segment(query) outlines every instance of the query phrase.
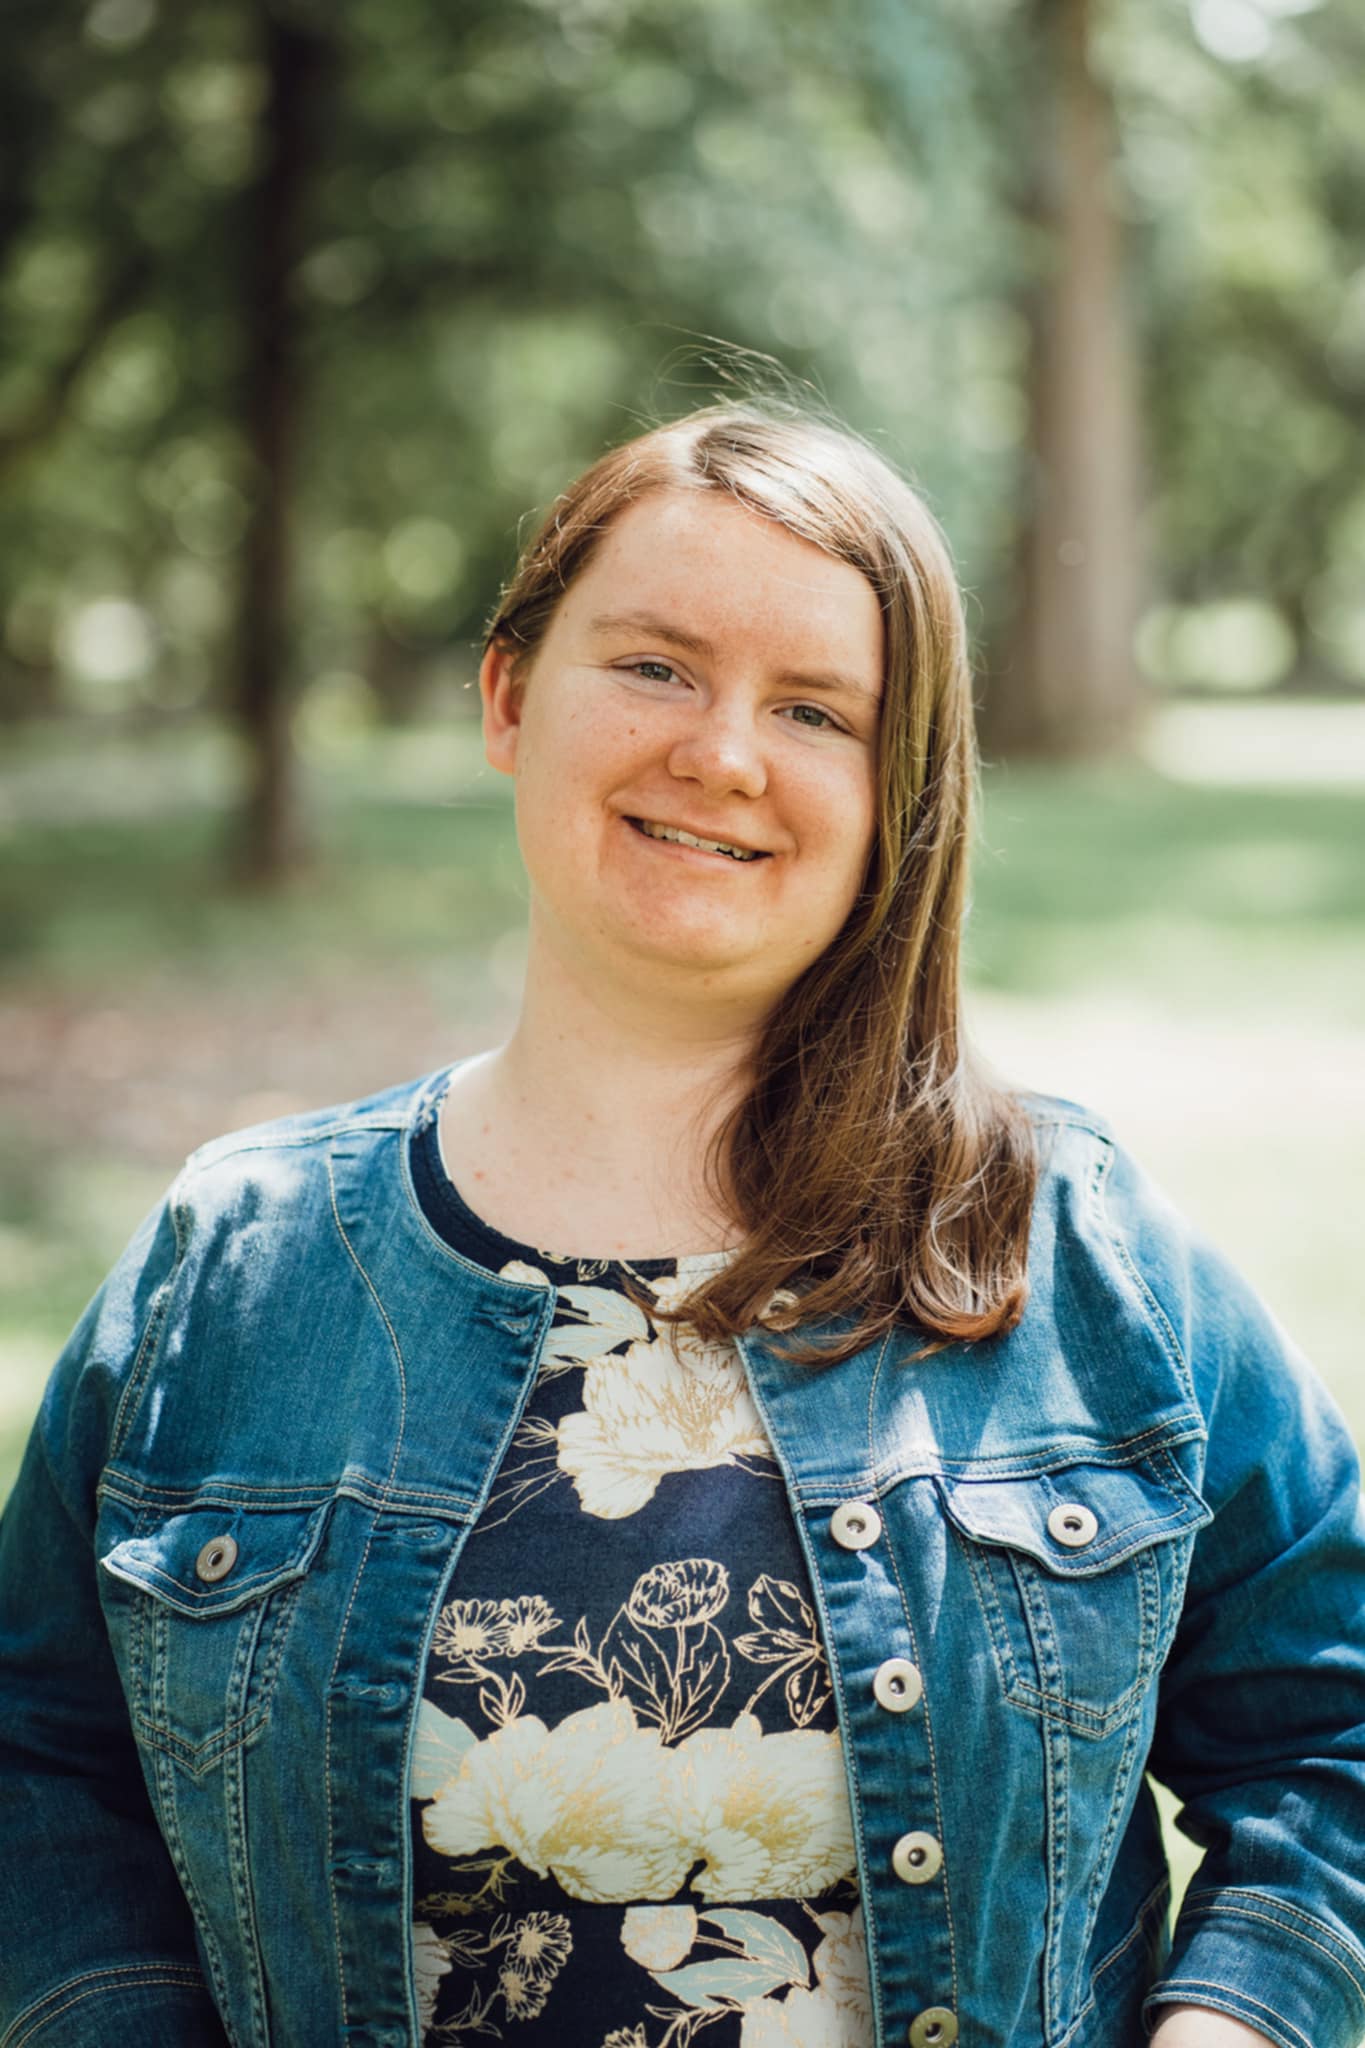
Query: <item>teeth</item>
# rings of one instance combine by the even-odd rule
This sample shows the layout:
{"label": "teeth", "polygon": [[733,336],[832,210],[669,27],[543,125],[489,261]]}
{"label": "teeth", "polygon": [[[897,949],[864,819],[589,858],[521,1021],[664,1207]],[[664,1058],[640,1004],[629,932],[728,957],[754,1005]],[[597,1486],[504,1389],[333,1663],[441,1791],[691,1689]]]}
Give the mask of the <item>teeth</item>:
{"label": "teeth", "polygon": [[726,843],[700,838],[681,829],[655,824],[640,820],[640,830],[652,838],[673,842],[727,855],[737,860],[748,861],[759,857],[756,852],[739,848]]}

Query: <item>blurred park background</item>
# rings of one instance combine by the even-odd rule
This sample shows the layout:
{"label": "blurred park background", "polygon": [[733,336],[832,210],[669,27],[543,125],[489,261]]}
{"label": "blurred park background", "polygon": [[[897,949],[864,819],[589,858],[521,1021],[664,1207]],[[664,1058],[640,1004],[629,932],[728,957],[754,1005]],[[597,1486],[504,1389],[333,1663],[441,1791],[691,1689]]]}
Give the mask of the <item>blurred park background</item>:
{"label": "blurred park background", "polygon": [[515,1014],[525,897],[505,783],[483,767],[474,709],[480,628],[532,519],[601,448],[751,377],[802,386],[874,440],[920,486],[950,536],[968,594],[986,770],[967,975],[975,1036],[1003,1073],[1093,1104],[1250,1276],[1315,1361],[1365,1441],[1360,1236],[1365,1113],[1365,12],[1357,0],[676,0],[193,0],[11,0],[0,88],[0,1138],[0,1499],[9,1486],[50,1363],[87,1297],[190,1146],[240,1123],[369,1091],[492,1041]]}

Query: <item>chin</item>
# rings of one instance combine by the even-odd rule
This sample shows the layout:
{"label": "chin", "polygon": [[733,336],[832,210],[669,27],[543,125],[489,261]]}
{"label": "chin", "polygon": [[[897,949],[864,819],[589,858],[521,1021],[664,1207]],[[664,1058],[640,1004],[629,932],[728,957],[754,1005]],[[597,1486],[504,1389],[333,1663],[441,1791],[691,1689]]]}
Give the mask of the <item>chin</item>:
{"label": "chin", "polygon": [[656,926],[651,928],[623,931],[620,935],[637,955],[655,962],[719,974],[741,970],[755,962],[755,946],[736,935],[728,935],[709,929]]}

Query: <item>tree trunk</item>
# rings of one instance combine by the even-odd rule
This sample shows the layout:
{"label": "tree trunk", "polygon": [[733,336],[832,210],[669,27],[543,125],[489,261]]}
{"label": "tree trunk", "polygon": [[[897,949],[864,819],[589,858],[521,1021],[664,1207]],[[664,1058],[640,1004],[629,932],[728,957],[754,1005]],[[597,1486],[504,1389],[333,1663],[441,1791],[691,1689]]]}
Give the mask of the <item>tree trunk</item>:
{"label": "tree trunk", "polygon": [[1139,401],[1122,273],[1122,224],[1109,199],[1116,141],[1113,105],[1091,62],[1092,0],[1032,0],[1038,77],[1052,82],[1052,108],[1040,110],[1036,154],[1023,211],[1029,236],[1046,254],[1024,309],[1030,335],[1028,466],[1015,555],[1013,599],[989,658],[980,736],[986,756],[1093,754],[1119,747],[1133,735],[1143,697],[1132,645],[1142,591],[1140,551]]}
{"label": "tree trunk", "polygon": [[295,307],[290,280],[300,252],[302,216],[317,161],[316,100],[328,46],[280,15],[264,0],[258,13],[262,58],[268,82],[262,117],[260,163],[246,206],[243,426],[252,472],[249,489],[251,509],[242,545],[239,616],[232,705],[247,751],[247,785],[231,851],[237,878],[252,885],[279,881],[304,852],[304,836],[297,812],[290,730],[290,525],[300,396]]}

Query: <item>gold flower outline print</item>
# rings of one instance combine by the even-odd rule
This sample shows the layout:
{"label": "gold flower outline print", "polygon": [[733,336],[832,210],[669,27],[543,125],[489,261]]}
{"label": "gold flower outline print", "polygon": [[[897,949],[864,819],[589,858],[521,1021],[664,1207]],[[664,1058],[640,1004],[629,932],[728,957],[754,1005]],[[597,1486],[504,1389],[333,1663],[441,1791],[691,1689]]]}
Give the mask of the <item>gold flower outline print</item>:
{"label": "gold flower outline print", "polygon": [[[432,2025],[440,1980],[456,1967],[479,1972],[484,1981],[473,1986],[465,2006],[429,2034],[432,2041],[461,2041],[469,2031],[499,2036],[501,2031],[492,2015],[500,1999],[507,2019],[523,2020],[541,2015],[556,1979],[573,1949],[570,1925],[566,1915],[537,1911],[518,1917],[501,1913],[485,1933],[471,1928],[440,1938],[422,1922],[414,1923],[414,1954],[425,2038]],[[492,1965],[491,1982],[487,1982],[488,1964]]]}
{"label": "gold flower outline print", "polygon": [[748,1661],[776,1667],[749,1698],[745,1711],[751,1711],[768,1687],[783,1678],[784,1698],[794,1726],[807,1727],[819,1716],[831,1697],[832,1689],[825,1652],[812,1608],[795,1584],[763,1574],[750,1588],[746,1605],[750,1618],[759,1625],[756,1631],[733,1638],[733,1648]]}
{"label": "gold flower outline print", "polygon": [[729,1575],[723,1563],[703,1557],[657,1564],[640,1575],[594,1649],[585,1616],[578,1619],[571,1644],[545,1644],[548,1660],[540,1666],[538,1675],[569,1671],[614,1700],[628,1698],[641,1724],[657,1726],[662,1742],[676,1742],[703,1725],[730,1683],[730,1652],[714,1620],[730,1599]]}
{"label": "gold flower outline print", "polygon": [[432,1637],[432,1653],[449,1661],[449,1668],[436,1674],[438,1681],[450,1683],[480,1683],[479,1703],[488,1719],[500,1726],[515,1718],[525,1705],[526,1689],[519,1673],[509,1679],[492,1667],[494,1658],[515,1658],[539,1647],[543,1637],[559,1626],[559,1618],[542,1595],[524,1595],[497,1599],[457,1599],[443,1605]]}

